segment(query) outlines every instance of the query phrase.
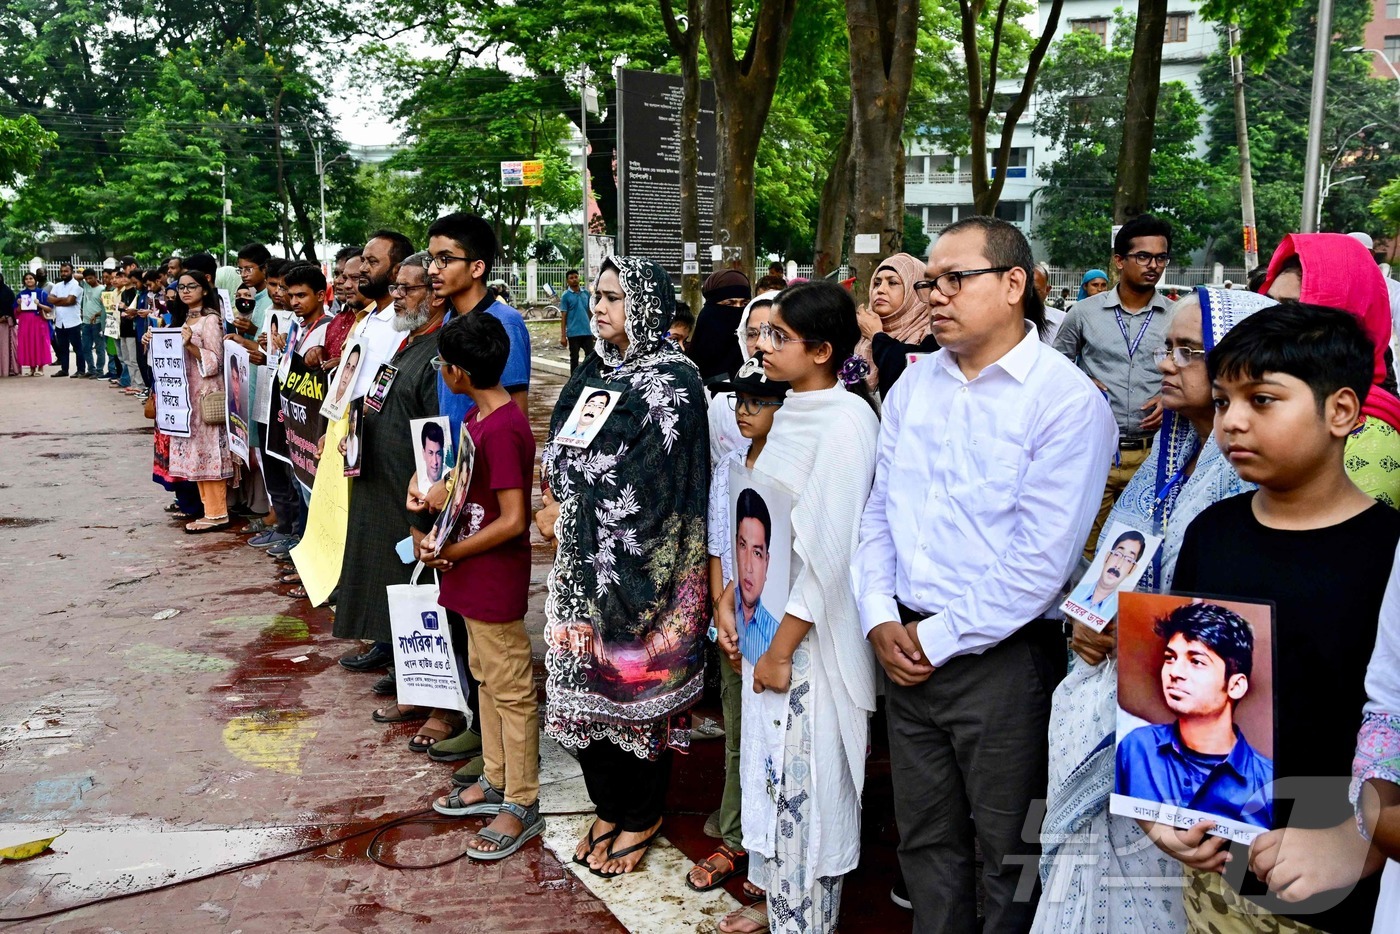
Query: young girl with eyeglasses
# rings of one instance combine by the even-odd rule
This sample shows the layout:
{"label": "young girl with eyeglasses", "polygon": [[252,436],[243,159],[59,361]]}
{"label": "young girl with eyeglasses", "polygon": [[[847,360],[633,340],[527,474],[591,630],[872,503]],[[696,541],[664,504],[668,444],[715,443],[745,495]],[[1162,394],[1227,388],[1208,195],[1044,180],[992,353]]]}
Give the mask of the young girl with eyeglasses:
{"label": "young girl with eyeglasses", "polygon": [[[758,345],[767,379],[790,383],[792,390],[774,416],[772,429],[753,465],[754,475],[792,495],[791,594],[769,645],[752,664],[752,692],[745,692],[745,727],[769,733],[743,761],[743,842],[749,853],[749,881],[767,893],[767,912],[751,906],[727,916],[719,927],[727,934],[758,931],[827,932],[836,928],[843,877],[859,861],[860,803],[868,741],[868,720],[875,702],[875,659],[863,636],[849,575],[860,519],[874,476],[878,422],[863,382],[868,369],[854,351],[861,334],[850,293],[830,282],[804,282],[784,290],[775,298],[769,322],[761,327]],[[740,657],[733,584],[729,585],[716,608],[721,647],[732,660]],[[748,715],[763,706],[763,716]]]}

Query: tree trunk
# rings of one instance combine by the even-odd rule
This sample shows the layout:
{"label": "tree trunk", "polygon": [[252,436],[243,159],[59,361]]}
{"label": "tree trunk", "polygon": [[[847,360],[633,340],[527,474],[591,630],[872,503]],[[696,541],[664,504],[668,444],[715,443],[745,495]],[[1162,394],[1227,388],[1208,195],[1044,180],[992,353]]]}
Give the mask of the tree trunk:
{"label": "tree trunk", "polygon": [[869,281],[880,260],[902,249],[904,220],[904,167],[902,131],[912,79],[920,8],[919,0],[847,0],[846,11],[850,50],[853,127],[852,149],[854,168],[854,228],[856,235],[878,233],[880,241],[878,253],[853,253],[855,301],[864,302]]}
{"label": "tree trunk", "polygon": [[791,30],[797,0],[760,0],[754,19],[755,25],[742,59],[734,58],[732,0],[704,0],[704,36],[716,87],[717,141],[713,243],[722,249],[717,267],[738,268],[751,277],[755,267],[754,164]]}
{"label": "tree trunk", "polygon": [[[699,162],[698,137],[701,85],[698,55],[703,27],[701,0],[687,0],[685,31],[681,30],[673,12],[672,0],[661,0],[663,18],[670,41],[680,60],[683,91],[679,122],[680,158],[679,174],[681,237],[683,243],[699,244],[700,237],[699,222],[698,173]],[[693,314],[698,314],[702,304],[701,279],[698,273],[681,276],[682,299],[690,306]]]}
{"label": "tree trunk", "polygon": [[822,191],[815,237],[813,279],[823,278],[841,265],[852,196],[853,176],[851,157],[854,128],[854,114],[848,111],[845,129],[834,154]]}
{"label": "tree trunk", "polygon": [[1038,71],[1047,54],[1059,22],[1064,0],[1053,0],[1036,44],[1031,50],[1020,87],[1003,116],[1000,140],[992,159],[996,174],[989,173],[987,135],[995,105],[998,65],[1008,2],[1000,0],[990,53],[985,67],[986,79],[978,41],[978,21],[985,7],[985,0],[959,0],[962,45],[967,71],[968,114],[971,138],[971,167],[974,209],[977,214],[993,215],[1003,189],[1014,131],[1030,100]]}
{"label": "tree trunk", "polygon": [[1118,155],[1114,203],[1114,223],[1120,224],[1147,211],[1150,165],[1159,92],[1163,42],[1167,16],[1167,0],[1138,0],[1138,13],[1133,52],[1130,64],[1122,139]]}

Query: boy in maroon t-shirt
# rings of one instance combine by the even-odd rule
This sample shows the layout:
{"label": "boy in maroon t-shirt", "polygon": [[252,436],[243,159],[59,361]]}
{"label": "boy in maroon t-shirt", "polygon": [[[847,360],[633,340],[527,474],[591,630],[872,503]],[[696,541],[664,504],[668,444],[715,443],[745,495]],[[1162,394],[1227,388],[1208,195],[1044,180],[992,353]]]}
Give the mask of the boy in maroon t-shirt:
{"label": "boy in maroon t-shirt", "polygon": [[[535,442],[527,419],[500,383],[511,345],[503,325],[491,315],[473,312],[454,318],[439,334],[439,362],[443,382],[455,393],[469,395],[476,406],[464,423],[475,449],[463,509],[437,557],[432,532],[418,543],[418,559],[442,572],[439,604],[464,619],[470,643],[468,665],[479,683],[484,775],[476,782],[435,800],[434,809],[447,816],[494,815],[492,824],[478,832],[467,849],[470,856],[484,861],[506,858],[545,828],[538,806],[538,709],[531,662],[531,645],[524,623],[530,577],[529,502],[535,453]],[[469,455],[459,450],[459,464]]]}

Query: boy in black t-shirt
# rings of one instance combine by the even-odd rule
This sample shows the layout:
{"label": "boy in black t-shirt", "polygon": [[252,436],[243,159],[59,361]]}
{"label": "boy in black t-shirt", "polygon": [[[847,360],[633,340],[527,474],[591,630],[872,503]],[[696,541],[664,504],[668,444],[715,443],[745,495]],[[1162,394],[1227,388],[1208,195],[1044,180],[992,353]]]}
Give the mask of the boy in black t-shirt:
{"label": "boy in black t-shirt", "polygon": [[1258,491],[1223,500],[1198,515],[1185,532],[1173,586],[1175,592],[1275,602],[1275,829],[1257,837],[1246,855],[1217,837],[1207,837],[1208,820],[1186,831],[1144,821],[1144,828],[1158,846],[1191,868],[1185,900],[1193,930],[1370,931],[1383,859],[1360,834],[1347,796],[1354,740],[1362,715],[1366,666],[1376,637],[1379,609],[1400,536],[1400,514],[1366,495],[1348,478],[1343,461],[1346,440],[1363,418],[1361,411],[1372,377],[1372,346],[1350,313],[1315,306],[1288,305],[1258,313],[1234,327],[1209,356],[1217,441],[1243,479],[1260,485]]}

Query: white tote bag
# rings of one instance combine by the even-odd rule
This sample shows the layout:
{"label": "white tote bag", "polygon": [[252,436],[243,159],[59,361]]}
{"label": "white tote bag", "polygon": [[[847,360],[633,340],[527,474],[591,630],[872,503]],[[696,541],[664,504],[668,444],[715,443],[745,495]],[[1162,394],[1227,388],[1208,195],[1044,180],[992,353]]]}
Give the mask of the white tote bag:
{"label": "white tote bag", "polygon": [[438,605],[439,588],[435,571],[432,585],[417,583],[424,566],[420,561],[416,566],[409,584],[390,585],[386,588],[392,634],[392,644],[398,703],[405,705],[414,705],[467,712],[467,705],[463,694],[445,610]]}

